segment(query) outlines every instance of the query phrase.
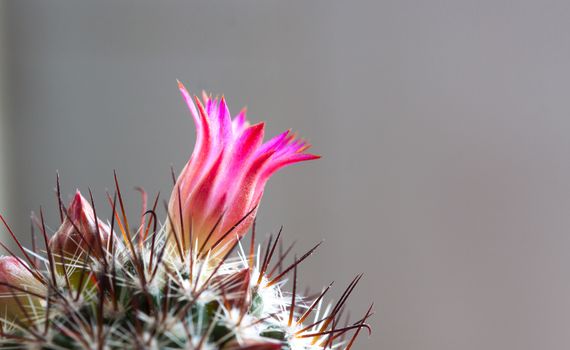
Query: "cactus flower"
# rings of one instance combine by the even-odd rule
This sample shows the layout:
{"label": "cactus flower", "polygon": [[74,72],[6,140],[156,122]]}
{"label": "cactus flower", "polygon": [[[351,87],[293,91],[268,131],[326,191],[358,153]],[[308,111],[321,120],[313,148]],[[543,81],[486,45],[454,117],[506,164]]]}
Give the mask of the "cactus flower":
{"label": "cactus flower", "polygon": [[265,185],[270,176],[283,166],[320,157],[303,152],[311,146],[286,131],[263,143],[264,131],[264,123],[249,125],[244,109],[232,119],[224,98],[211,98],[204,94],[202,100],[191,96],[181,83],[179,88],[192,115],[196,128],[196,142],[192,156],[178,177],[169,202],[170,226],[177,238],[179,244],[186,253],[191,244],[204,252],[215,246],[214,255],[227,251],[229,243],[244,235],[253,222],[257,207],[262,197]]}
{"label": "cactus flower", "polygon": [[[100,258],[102,250],[100,244],[105,247],[108,241],[110,234],[110,227],[99,219],[95,217],[94,212],[89,202],[77,191],[68,209],[63,222],[52,238],[50,239],[49,246],[54,255],[60,255],[62,252],[64,256],[74,258],[82,258],[88,254],[91,256]],[[99,238],[96,237],[99,233]]]}
{"label": "cactus flower", "polygon": [[39,296],[46,295],[46,289],[44,285],[35,278],[24,261],[12,256],[2,256],[0,259],[0,319],[17,319],[20,323],[29,324],[39,317],[39,313],[42,297]]}

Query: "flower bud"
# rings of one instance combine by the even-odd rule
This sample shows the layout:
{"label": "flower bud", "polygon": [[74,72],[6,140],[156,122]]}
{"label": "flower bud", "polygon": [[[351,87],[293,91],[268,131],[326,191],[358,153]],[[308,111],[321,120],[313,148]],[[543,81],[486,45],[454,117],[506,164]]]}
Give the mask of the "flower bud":
{"label": "flower bud", "polygon": [[55,234],[50,240],[49,247],[55,256],[61,256],[62,252],[65,257],[76,259],[80,261],[88,255],[94,258],[101,259],[105,253],[105,249],[110,235],[110,227],[95,217],[93,209],[87,200],[77,191],[68,209],[63,222]]}
{"label": "flower bud", "polygon": [[18,258],[11,256],[0,257],[0,318],[8,320],[17,320],[22,323],[27,324],[33,323],[33,321],[40,318],[43,314],[41,306],[41,302],[46,294],[46,288],[30,271],[28,265]]}
{"label": "flower bud", "polygon": [[87,200],[77,191],[68,209],[63,222],[53,237],[49,240],[49,248],[54,257],[57,273],[61,275],[66,275],[72,287],[78,288],[82,283],[89,283],[89,268],[93,266],[92,262],[98,262],[105,258],[106,250],[111,231],[110,227],[99,219],[95,217],[93,209]]}

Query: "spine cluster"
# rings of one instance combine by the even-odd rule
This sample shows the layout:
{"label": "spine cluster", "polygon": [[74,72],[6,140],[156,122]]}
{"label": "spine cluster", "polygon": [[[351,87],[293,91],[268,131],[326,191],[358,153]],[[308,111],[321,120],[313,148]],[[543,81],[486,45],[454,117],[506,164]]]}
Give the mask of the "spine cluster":
{"label": "spine cluster", "polygon": [[[325,298],[333,283],[314,295],[300,295],[297,283],[298,266],[318,248],[318,244],[300,256],[290,257],[293,246],[284,248],[280,231],[264,244],[255,245],[255,225],[253,225],[250,243],[246,247],[241,238],[223,249],[223,257],[216,254],[216,244],[206,251],[198,244],[184,255],[179,255],[176,243],[170,246],[168,225],[160,225],[156,220],[156,200],[153,208],[146,211],[135,229],[131,228],[126,216],[119,186],[111,199],[112,220],[104,224],[95,216],[92,204],[78,193],[67,209],[61,204],[63,222],[55,234],[49,239],[42,213],[35,221],[41,240],[47,243],[44,248],[26,249],[17,241],[21,253],[0,258],[1,349],[245,349],[254,350],[351,348],[361,329],[371,331],[365,321],[371,316],[371,308],[360,319],[349,321],[345,308],[347,300],[362,276],[355,277],[335,304],[325,304]],[[286,283],[290,285],[287,292],[284,287]]]}

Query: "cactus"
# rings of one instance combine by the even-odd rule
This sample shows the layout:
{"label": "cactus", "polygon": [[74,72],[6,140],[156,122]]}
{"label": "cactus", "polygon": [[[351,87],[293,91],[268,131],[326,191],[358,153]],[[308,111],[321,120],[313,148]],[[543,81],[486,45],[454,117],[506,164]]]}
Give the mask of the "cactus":
{"label": "cactus", "polygon": [[[320,243],[298,256],[290,257],[293,245],[283,250],[282,229],[265,243],[256,244],[255,217],[267,179],[278,169],[286,165],[319,157],[304,152],[310,146],[286,132],[262,144],[264,124],[248,125],[244,110],[232,120],[224,98],[217,100],[205,94],[202,100],[192,97],[179,82],[179,87],[196,123],[197,133],[194,153],[176,181],[163,220],[159,220],[158,195],[149,209],[147,194],[142,190],[143,213],[134,226],[128,219],[118,178],[115,173],[115,192],[107,197],[113,214],[107,223],[98,218],[90,190],[88,200],[78,191],[67,208],[61,199],[59,175],[57,179],[57,194],[61,224],[53,236],[49,238],[42,210],[33,222],[43,244],[38,244],[32,229],[32,248],[24,248],[2,216],[1,221],[16,243],[17,252],[0,242],[8,254],[0,259],[0,349],[193,349],[256,350],[344,348],[349,350],[362,329],[371,332],[366,322],[372,312],[372,305],[360,319],[350,321],[344,312],[347,300],[363,275],[354,278],[337,302],[326,305],[324,300],[333,283],[314,295],[300,295],[297,283],[298,266],[317,250]],[[242,241],[249,230],[251,234],[249,245]]]}

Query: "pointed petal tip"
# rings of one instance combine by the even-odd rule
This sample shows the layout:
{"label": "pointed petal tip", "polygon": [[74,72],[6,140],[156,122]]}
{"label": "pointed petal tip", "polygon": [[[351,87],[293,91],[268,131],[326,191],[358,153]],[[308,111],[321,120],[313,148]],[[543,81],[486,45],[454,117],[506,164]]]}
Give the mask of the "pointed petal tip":
{"label": "pointed petal tip", "polygon": [[315,160],[322,158],[322,157],[323,156],[309,153],[300,153],[302,154],[298,154],[297,161],[298,162],[310,161]]}
{"label": "pointed petal tip", "polygon": [[199,106],[201,106],[202,109],[204,106],[202,102],[198,96],[197,95],[193,95],[194,102]]}
{"label": "pointed petal tip", "polygon": [[201,93],[202,95],[202,99],[206,105],[212,98],[210,97],[212,97],[211,94],[209,96],[208,93],[205,91],[207,90],[202,90]]}
{"label": "pointed petal tip", "polygon": [[176,79],[178,86],[179,89],[183,91],[187,91],[186,87],[184,85],[180,80]]}
{"label": "pointed petal tip", "polygon": [[79,189],[76,189],[76,191],[72,200],[70,207],[81,207],[83,201],[83,197]]}
{"label": "pointed petal tip", "polygon": [[259,129],[259,128],[263,129],[265,127],[265,123],[266,122],[262,121],[260,122],[259,122],[250,126],[250,128],[252,128]]}
{"label": "pointed petal tip", "polygon": [[81,214],[83,210],[83,204],[84,200],[82,195],[80,191],[77,189],[74,196],[72,201],[69,206],[68,211],[68,215],[73,219],[78,218]]}

